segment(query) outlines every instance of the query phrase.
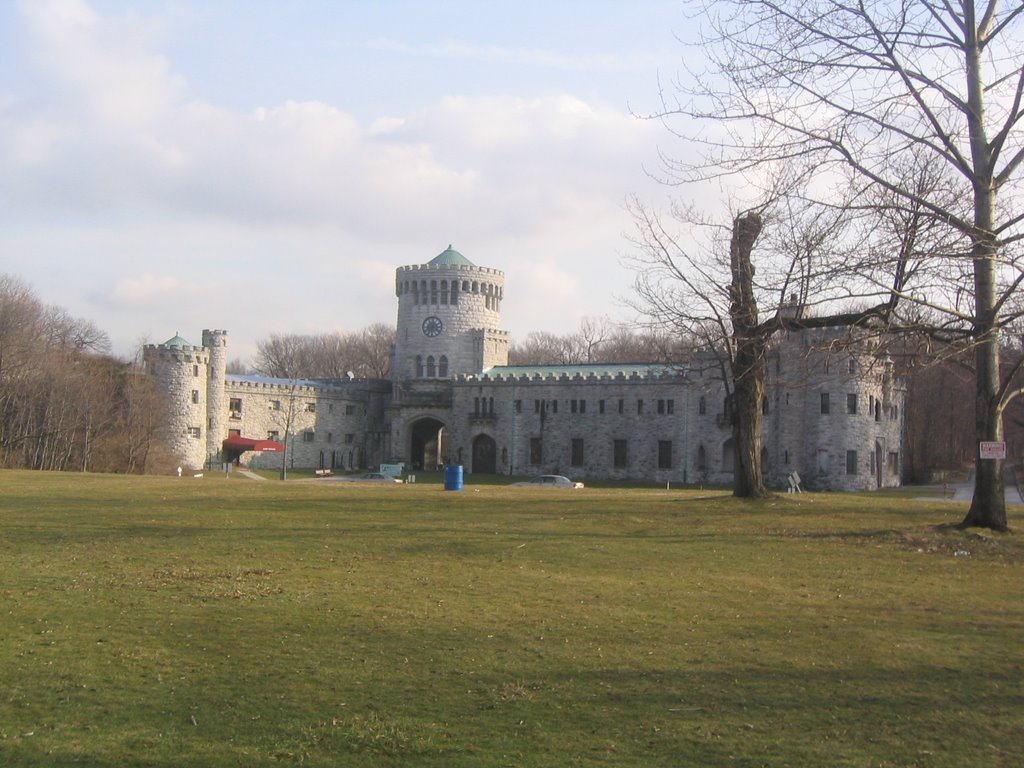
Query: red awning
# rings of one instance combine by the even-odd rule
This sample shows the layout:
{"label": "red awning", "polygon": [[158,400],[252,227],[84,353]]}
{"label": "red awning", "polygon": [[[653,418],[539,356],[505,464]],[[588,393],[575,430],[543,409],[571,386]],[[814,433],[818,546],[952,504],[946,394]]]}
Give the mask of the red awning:
{"label": "red awning", "polygon": [[249,451],[284,452],[284,446],[277,442],[270,440],[260,440],[242,437],[238,435],[231,435],[223,441],[222,445],[225,450],[232,450],[240,452]]}

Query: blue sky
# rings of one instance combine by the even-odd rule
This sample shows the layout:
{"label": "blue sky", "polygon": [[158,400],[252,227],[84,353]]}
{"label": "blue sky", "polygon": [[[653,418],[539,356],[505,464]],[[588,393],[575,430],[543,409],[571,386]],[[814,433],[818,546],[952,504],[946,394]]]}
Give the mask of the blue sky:
{"label": "blue sky", "polygon": [[395,322],[394,269],[427,261],[451,244],[475,263],[505,271],[504,327],[520,340],[531,330],[572,332],[583,316],[629,317],[617,299],[630,293],[632,274],[620,264],[631,222],[623,203],[633,193],[658,205],[669,194],[645,173],[673,142],[660,124],[633,116],[657,108],[659,83],[676,75],[685,20],[678,0],[624,2],[286,2],[40,0],[0,5],[0,270],[30,282],[41,299],[95,322],[111,335],[116,353],[128,356],[140,341],[162,341],[177,332],[197,342],[204,327],[229,329],[232,356],[249,357],[257,341],[273,332],[325,332]]}

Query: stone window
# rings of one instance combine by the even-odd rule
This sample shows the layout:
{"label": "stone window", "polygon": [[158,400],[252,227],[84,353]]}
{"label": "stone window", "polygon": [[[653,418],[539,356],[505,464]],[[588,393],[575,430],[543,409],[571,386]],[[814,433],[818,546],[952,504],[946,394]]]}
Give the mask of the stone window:
{"label": "stone window", "polygon": [[269,430],[267,433],[267,440],[278,441],[279,439],[279,430]]}
{"label": "stone window", "polygon": [[316,402],[311,402],[306,404],[305,411],[311,413],[315,413],[316,409]]}
{"label": "stone window", "polygon": [[698,409],[699,414],[702,415],[706,414],[707,410],[707,405],[705,396],[701,396],[699,400]]}
{"label": "stone window", "polygon": [[518,399],[514,401],[514,412],[519,415],[522,411],[522,400]]}
{"label": "stone window", "polygon": [[668,440],[658,440],[658,465],[659,469],[672,469],[672,441]]}
{"label": "stone window", "polygon": [[281,400],[271,400],[269,406],[270,410],[277,411],[281,410]]}
{"label": "stone window", "polygon": [[328,432],[326,436],[326,442],[328,443],[332,443],[333,441],[333,434],[332,432]]}
{"label": "stone window", "polygon": [[558,410],[558,403],[557,399],[551,401],[551,410],[553,414],[557,414]]}
{"label": "stone window", "polygon": [[240,419],[242,414],[242,400],[239,398],[230,398],[229,403],[230,419]]}
{"label": "stone window", "polygon": [[817,454],[817,469],[820,474],[828,474],[830,467],[830,455],[826,449],[818,449]]}
{"label": "stone window", "polygon": [[851,475],[856,475],[858,472],[858,458],[856,450],[846,450],[846,474]]}
{"label": "stone window", "polygon": [[851,375],[856,373],[856,361],[854,358],[850,358],[848,362],[848,371]]}
{"label": "stone window", "polygon": [[310,443],[315,442],[315,432],[311,430],[307,430],[303,432],[303,442]]}
{"label": "stone window", "polygon": [[734,439],[731,437],[724,441],[722,445],[721,466],[723,472],[732,473],[735,471],[736,454],[736,444]]}
{"label": "stone window", "polygon": [[584,459],[584,442],[583,438],[573,438],[571,441],[571,448],[570,465],[578,467],[583,465]]}
{"label": "stone window", "polygon": [[642,414],[643,412],[644,401],[642,399],[638,399],[637,402],[637,414]]}
{"label": "stone window", "polygon": [[616,468],[626,468],[628,465],[628,455],[627,451],[628,445],[627,440],[623,439],[615,439],[613,442],[613,466]]}
{"label": "stone window", "polygon": [[858,405],[857,401],[858,397],[856,393],[847,394],[847,413],[853,415],[857,414],[858,410]]}
{"label": "stone window", "polygon": [[350,404],[345,406],[345,415],[354,415],[355,411],[355,406]]}
{"label": "stone window", "polygon": [[443,355],[439,357],[438,376],[445,379],[448,375],[449,364],[447,356]]}
{"label": "stone window", "polygon": [[662,416],[665,412],[665,399],[657,399],[657,413]]}
{"label": "stone window", "polygon": [[707,459],[706,450],[703,445],[699,445],[697,449],[696,465],[698,472],[706,472],[707,468]]}
{"label": "stone window", "polygon": [[424,370],[423,359],[421,355],[417,355],[415,359],[415,374],[416,378],[423,378]]}
{"label": "stone window", "polygon": [[624,399],[619,399],[618,402],[618,413],[623,415],[624,411]]}
{"label": "stone window", "polygon": [[666,403],[667,414],[674,414],[674,399],[667,399]]}
{"label": "stone window", "polygon": [[199,374],[199,366],[194,364],[193,369],[193,376],[198,378]]}
{"label": "stone window", "polygon": [[605,401],[602,399],[598,401],[599,414],[604,414],[605,412]]}
{"label": "stone window", "polygon": [[539,437],[530,438],[530,464],[534,465],[538,465],[542,463],[542,439]]}
{"label": "stone window", "polygon": [[586,400],[582,399],[579,402],[579,410],[580,414],[582,414],[586,413]]}
{"label": "stone window", "polygon": [[189,427],[187,431],[190,438],[197,439],[201,438],[201,427]]}
{"label": "stone window", "polygon": [[347,444],[354,444],[354,433],[346,433],[344,436],[344,442]]}
{"label": "stone window", "polygon": [[874,404],[874,419],[877,423],[881,421],[881,404],[880,400],[876,400]]}
{"label": "stone window", "polygon": [[435,358],[431,355],[427,357],[426,366],[426,374],[427,378],[436,378],[436,365]]}
{"label": "stone window", "polygon": [[200,400],[199,390],[192,390],[191,398],[193,404],[199,404]]}
{"label": "stone window", "polygon": [[830,397],[829,393],[821,393],[820,398],[820,414],[830,414]]}
{"label": "stone window", "polygon": [[761,406],[762,414],[769,414],[769,401],[766,396],[762,398],[762,404]]}

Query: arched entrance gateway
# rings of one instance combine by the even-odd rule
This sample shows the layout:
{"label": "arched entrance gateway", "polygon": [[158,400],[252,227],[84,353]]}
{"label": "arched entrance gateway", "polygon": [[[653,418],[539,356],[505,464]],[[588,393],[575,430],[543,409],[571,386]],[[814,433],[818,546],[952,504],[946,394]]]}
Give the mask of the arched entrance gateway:
{"label": "arched entrance gateway", "polygon": [[446,463],[446,427],[441,421],[428,417],[416,421],[411,426],[410,451],[409,455],[413,468],[421,470],[438,470],[442,464]]}
{"label": "arched entrance gateway", "polygon": [[496,443],[494,439],[486,434],[481,434],[474,438],[472,444],[472,459],[471,472],[492,474],[496,474]]}

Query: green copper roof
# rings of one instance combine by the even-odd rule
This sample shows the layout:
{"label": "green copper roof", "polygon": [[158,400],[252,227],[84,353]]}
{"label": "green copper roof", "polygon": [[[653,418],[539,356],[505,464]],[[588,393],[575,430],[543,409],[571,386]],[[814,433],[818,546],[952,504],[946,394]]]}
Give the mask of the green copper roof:
{"label": "green copper roof", "polygon": [[176,333],[174,337],[164,342],[162,346],[179,348],[188,347],[192,347],[193,345]]}
{"label": "green copper roof", "polygon": [[464,266],[474,267],[475,265],[459,252],[454,250],[450,244],[447,249],[432,259],[428,264],[433,265]]}

